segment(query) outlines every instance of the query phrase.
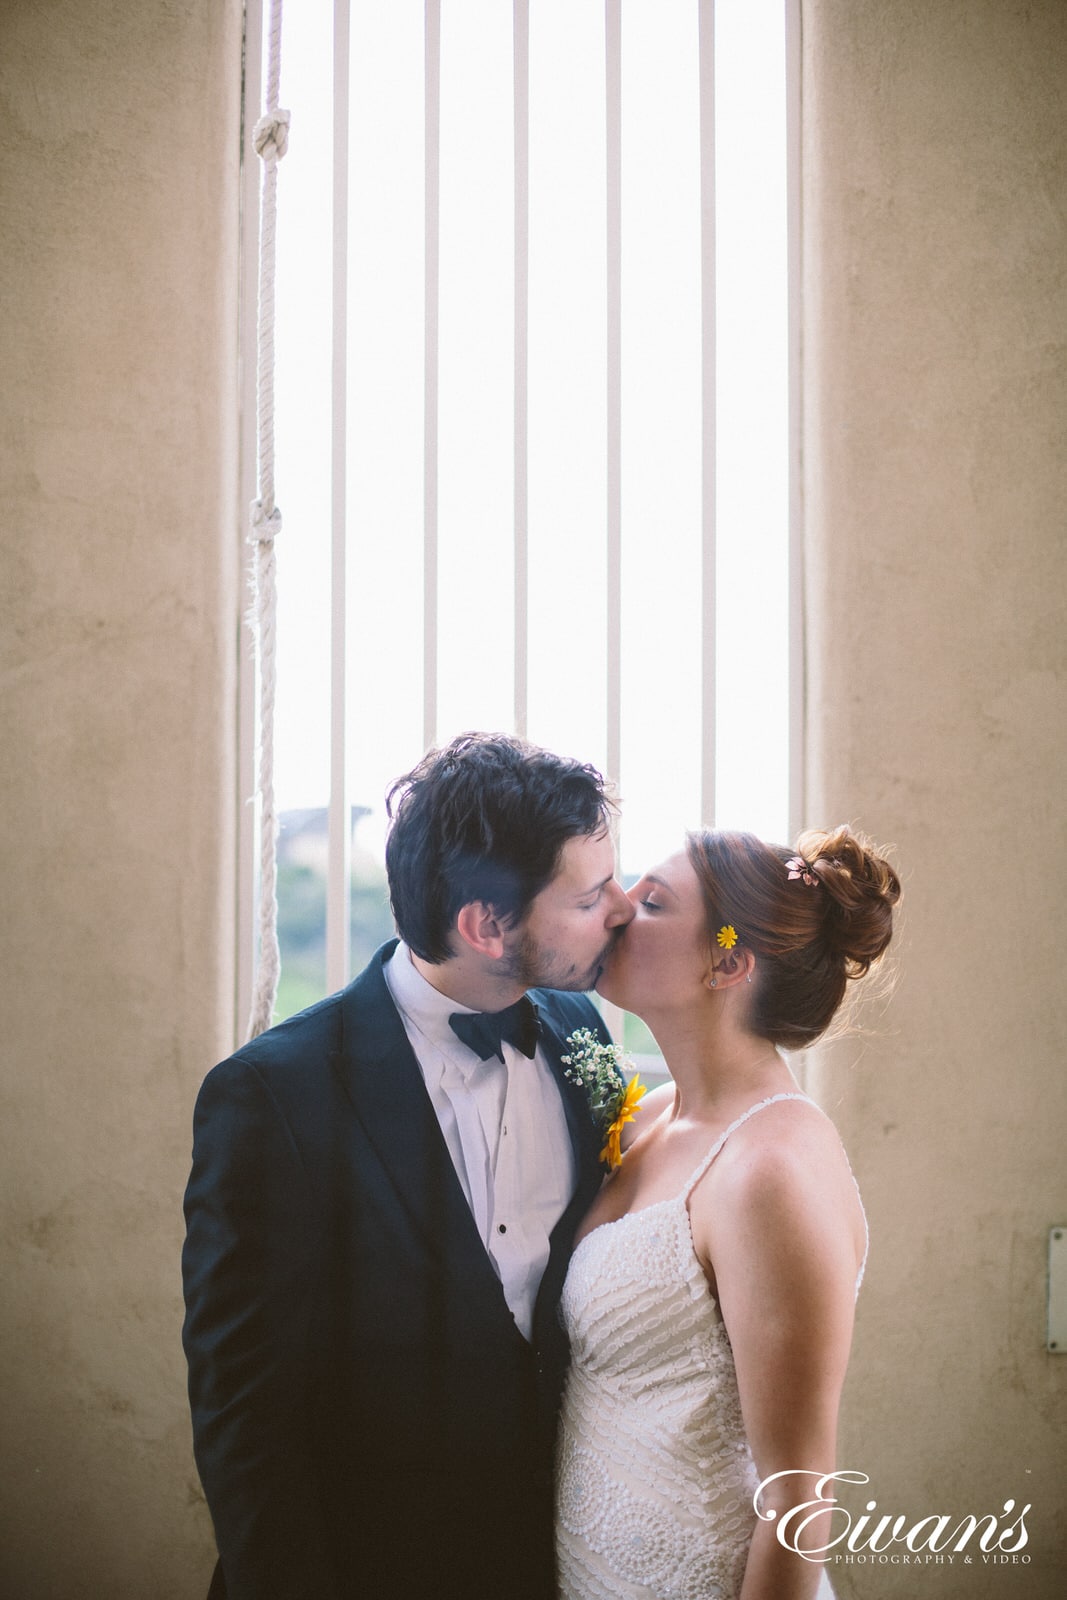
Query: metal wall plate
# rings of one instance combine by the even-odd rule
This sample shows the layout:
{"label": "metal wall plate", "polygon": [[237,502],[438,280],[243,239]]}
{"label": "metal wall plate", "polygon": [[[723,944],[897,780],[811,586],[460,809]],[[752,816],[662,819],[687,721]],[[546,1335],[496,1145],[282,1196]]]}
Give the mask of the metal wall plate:
{"label": "metal wall plate", "polygon": [[1048,1294],[1047,1347],[1049,1351],[1067,1354],[1067,1225],[1053,1226],[1049,1232],[1048,1263]]}

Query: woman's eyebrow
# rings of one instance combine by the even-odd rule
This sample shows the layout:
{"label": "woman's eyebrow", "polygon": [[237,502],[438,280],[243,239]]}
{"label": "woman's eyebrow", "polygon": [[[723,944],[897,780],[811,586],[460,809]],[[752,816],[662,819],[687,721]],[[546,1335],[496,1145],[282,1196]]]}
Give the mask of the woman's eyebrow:
{"label": "woman's eyebrow", "polygon": [[663,889],[674,898],[678,898],[676,892],[662,879],[651,873],[647,873],[644,875],[648,882],[655,884]]}

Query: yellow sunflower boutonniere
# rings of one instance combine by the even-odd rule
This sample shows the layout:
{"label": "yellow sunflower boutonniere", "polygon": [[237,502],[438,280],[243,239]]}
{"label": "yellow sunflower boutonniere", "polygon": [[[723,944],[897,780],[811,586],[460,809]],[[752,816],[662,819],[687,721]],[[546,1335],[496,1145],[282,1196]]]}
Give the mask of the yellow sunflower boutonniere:
{"label": "yellow sunflower boutonniere", "polygon": [[623,1068],[633,1065],[617,1045],[604,1045],[589,1029],[578,1029],[566,1039],[571,1053],[562,1057],[566,1077],[578,1086],[586,1089],[594,1118],[605,1141],[599,1157],[612,1172],[622,1163],[621,1134],[625,1124],[633,1120],[646,1089],[636,1072],[626,1081]]}

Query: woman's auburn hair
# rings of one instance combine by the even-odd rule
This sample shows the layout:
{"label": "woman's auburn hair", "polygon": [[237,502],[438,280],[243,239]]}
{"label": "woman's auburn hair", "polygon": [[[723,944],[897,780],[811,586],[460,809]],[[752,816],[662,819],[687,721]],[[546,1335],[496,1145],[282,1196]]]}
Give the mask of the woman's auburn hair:
{"label": "woman's auburn hair", "polygon": [[[844,999],[848,982],[863,976],[885,952],[893,933],[893,911],[901,896],[900,880],[880,849],[864,836],[843,825],[829,831],[810,830],[800,835],[794,850],[764,842],[751,833],[708,830],[693,831],[686,838],[687,853],[699,879],[705,907],[709,945],[723,924],[735,927],[739,944],[756,955],[751,1026],[756,1034],[785,1049],[800,1049],[825,1033]],[[790,860],[800,855],[815,883],[790,875]]]}

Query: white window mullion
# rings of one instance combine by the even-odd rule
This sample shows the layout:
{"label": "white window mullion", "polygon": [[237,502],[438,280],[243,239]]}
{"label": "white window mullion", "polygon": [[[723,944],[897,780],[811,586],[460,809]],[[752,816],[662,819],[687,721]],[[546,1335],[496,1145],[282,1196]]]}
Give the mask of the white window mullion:
{"label": "white window mullion", "polygon": [[514,224],[515,228],[514,351],[514,725],[516,733],[525,738],[528,726],[529,592],[528,523],[528,361],[529,293],[528,249],[529,237],[529,0],[513,0],[514,109]]}
{"label": "white window mullion", "polygon": [[621,772],[621,644],[622,626],[621,551],[621,413],[622,327],[621,270],[622,28],[621,0],[605,0],[606,162],[607,223],[606,228],[607,419],[606,484],[607,505],[606,646],[607,690],[607,775],[617,783]]}
{"label": "white window mullion", "polygon": [[424,270],[424,617],[423,743],[426,750],[436,743],[438,716],[438,427],[440,183],[440,57],[441,11],[440,0],[425,0],[424,149],[425,186],[424,193],[425,239]]}
{"label": "white window mullion", "polygon": [[333,242],[331,432],[331,665],[330,794],[328,814],[326,968],[327,991],[343,988],[350,976],[351,806],[348,783],[349,764],[346,750],[347,658],[347,421],[348,271],[349,31],[349,0],[334,0],[333,63]]}
{"label": "white window mullion", "polygon": [[[252,144],[251,131],[257,118],[262,77],[263,0],[247,0],[245,19],[244,119],[241,176],[240,346],[245,368],[240,407],[240,481],[237,553],[239,591],[243,598],[247,582],[248,545],[246,541],[248,509],[257,492],[257,433],[254,378],[258,310],[260,165]],[[259,827],[257,809],[251,802],[256,779],[257,674],[244,623],[238,619],[239,674],[238,679],[237,925],[234,1032],[235,1044],[250,1013],[255,971],[258,886]]]}
{"label": "white window mullion", "polygon": [[699,0],[700,179],[701,229],[701,560],[702,564],[701,649],[701,700],[697,736],[701,742],[700,823],[712,826],[715,818],[716,731],[716,370],[715,171],[715,91],[714,0]]}
{"label": "white window mullion", "polygon": [[[606,490],[607,509],[606,568],[606,775],[618,784],[622,760],[621,730],[622,628],[621,507],[622,288],[621,279],[622,227],[622,30],[621,0],[605,0],[606,228]],[[600,1003],[607,1025],[617,1040],[623,1041],[625,1016],[618,1006],[606,1001]],[[621,862],[621,828],[618,847]]]}

